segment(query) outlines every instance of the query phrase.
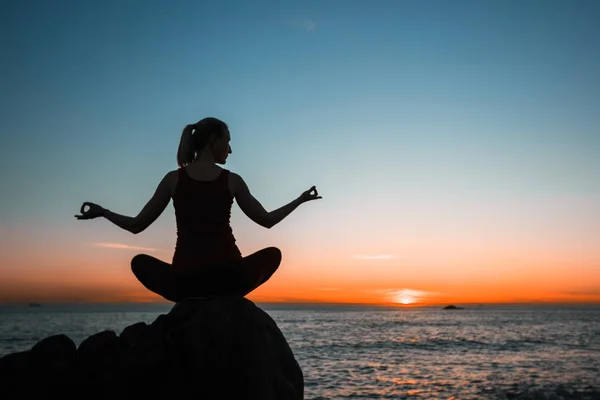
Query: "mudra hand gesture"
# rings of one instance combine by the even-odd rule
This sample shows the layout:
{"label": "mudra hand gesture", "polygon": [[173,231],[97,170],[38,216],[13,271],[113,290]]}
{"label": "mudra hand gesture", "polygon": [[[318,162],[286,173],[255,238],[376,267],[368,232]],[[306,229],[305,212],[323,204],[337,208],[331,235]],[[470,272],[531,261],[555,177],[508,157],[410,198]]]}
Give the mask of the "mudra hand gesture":
{"label": "mudra hand gesture", "polygon": [[312,186],[308,191],[303,192],[300,198],[302,202],[305,202],[322,198],[318,193],[316,186]]}
{"label": "mudra hand gesture", "polygon": [[[78,219],[93,219],[104,215],[105,209],[97,204],[89,202],[84,202],[80,209],[81,215],[74,215]],[[86,207],[90,207],[87,209],[86,211]]]}

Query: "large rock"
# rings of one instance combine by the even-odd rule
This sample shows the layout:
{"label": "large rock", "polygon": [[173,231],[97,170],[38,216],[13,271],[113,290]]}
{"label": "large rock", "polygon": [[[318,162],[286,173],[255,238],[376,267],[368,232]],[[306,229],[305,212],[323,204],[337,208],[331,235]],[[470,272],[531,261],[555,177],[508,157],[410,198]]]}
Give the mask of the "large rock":
{"label": "large rock", "polygon": [[200,399],[251,399],[270,400],[303,399],[304,385],[303,374],[287,342],[274,321],[268,314],[245,298],[223,298],[211,300],[196,300],[179,303],[167,314],[161,315],[150,325],[140,322],[128,327],[118,336],[112,331],[99,332],[87,338],[77,348],[71,339],[62,334],[46,338],[27,351],[7,355],[0,359],[0,395],[3,399],[28,398],[35,396],[69,398],[116,399],[145,398],[165,399],[178,397]]}

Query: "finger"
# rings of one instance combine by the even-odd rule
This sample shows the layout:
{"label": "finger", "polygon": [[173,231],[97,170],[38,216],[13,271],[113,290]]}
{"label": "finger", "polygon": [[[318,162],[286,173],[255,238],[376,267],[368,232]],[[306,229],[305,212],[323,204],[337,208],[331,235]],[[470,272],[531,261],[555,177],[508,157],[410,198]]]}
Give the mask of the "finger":
{"label": "finger", "polygon": [[80,209],[80,213],[83,214],[85,214],[85,208],[86,206],[90,206],[91,207],[89,202],[84,202],[81,207]]}

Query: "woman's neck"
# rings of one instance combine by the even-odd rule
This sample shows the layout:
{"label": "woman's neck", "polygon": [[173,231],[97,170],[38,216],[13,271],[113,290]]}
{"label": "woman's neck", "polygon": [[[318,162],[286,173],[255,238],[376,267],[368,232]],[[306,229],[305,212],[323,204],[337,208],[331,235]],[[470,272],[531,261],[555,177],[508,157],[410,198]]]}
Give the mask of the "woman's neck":
{"label": "woman's neck", "polygon": [[189,164],[192,166],[193,164],[194,168],[197,168],[204,169],[211,168],[215,167],[215,160],[211,152],[201,152],[193,163]]}

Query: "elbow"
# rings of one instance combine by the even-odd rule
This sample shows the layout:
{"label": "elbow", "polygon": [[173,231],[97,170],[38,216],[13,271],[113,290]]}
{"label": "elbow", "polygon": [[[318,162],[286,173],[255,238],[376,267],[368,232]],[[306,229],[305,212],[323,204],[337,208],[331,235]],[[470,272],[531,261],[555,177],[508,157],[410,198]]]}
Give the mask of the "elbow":
{"label": "elbow", "polygon": [[267,229],[271,229],[274,225],[272,222],[267,220],[260,223],[261,226]]}
{"label": "elbow", "polygon": [[256,223],[264,228],[271,229],[275,224],[275,223],[269,214],[266,214],[261,217],[254,220]]}
{"label": "elbow", "polygon": [[141,220],[140,220],[139,216],[134,218],[130,221],[130,222],[127,230],[133,234],[138,234],[142,232],[148,227],[147,223]]}
{"label": "elbow", "polygon": [[269,213],[265,211],[265,212],[258,213],[246,212],[246,214],[253,222],[262,227],[269,229],[275,225],[276,225],[276,222],[270,213]]}
{"label": "elbow", "polygon": [[271,229],[276,223],[271,216],[267,214],[264,218],[261,224],[264,228],[269,229]]}

